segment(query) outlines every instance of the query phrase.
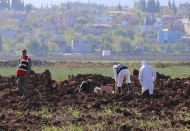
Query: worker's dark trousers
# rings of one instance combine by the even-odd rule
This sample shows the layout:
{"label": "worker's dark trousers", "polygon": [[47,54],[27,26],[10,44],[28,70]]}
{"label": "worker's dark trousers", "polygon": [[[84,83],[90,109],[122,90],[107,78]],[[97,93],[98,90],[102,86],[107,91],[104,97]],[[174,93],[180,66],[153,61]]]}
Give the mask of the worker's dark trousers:
{"label": "worker's dark trousers", "polygon": [[120,87],[118,87],[118,93],[121,94],[122,92],[122,88]]}
{"label": "worker's dark trousers", "polygon": [[17,85],[20,90],[22,90],[23,95],[26,99],[27,95],[27,78],[23,76],[18,76],[17,79]]}

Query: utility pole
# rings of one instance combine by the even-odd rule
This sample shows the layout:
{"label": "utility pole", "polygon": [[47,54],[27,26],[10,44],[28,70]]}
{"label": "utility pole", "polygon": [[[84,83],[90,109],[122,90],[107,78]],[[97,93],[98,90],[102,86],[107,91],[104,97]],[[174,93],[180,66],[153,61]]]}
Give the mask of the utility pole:
{"label": "utility pole", "polygon": [[101,53],[101,61],[103,57],[103,56],[102,52],[103,54],[103,50],[104,40],[104,37],[102,41],[100,53]]}

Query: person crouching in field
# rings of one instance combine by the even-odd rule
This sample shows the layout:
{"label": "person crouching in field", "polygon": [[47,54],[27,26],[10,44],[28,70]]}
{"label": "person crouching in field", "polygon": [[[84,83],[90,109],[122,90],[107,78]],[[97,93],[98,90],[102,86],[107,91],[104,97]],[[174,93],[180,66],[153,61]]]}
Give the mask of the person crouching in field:
{"label": "person crouching in field", "polygon": [[17,85],[20,90],[23,90],[23,94],[22,99],[26,99],[27,97],[27,79],[31,70],[31,64],[32,66],[31,59],[31,58],[27,56],[27,52],[26,49],[23,49],[22,51],[22,55],[19,59],[18,63],[17,76]]}
{"label": "person crouching in field", "polygon": [[89,92],[87,93],[93,92],[93,88],[92,81],[93,80],[89,79],[85,81],[82,81],[82,82],[79,88],[79,92]]}
{"label": "person crouching in field", "polygon": [[131,86],[130,73],[127,67],[128,66],[126,66],[122,64],[118,64],[113,66],[114,75],[115,83],[117,84],[114,84],[118,86],[114,88],[116,88],[115,90],[116,92],[115,93],[117,94],[117,90],[118,88],[118,93],[121,94],[122,92],[122,86],[124,78],[125,78],[126,82],[128,85],[128,91],[131,91]]}
{"label": "person crouching in field", "polygon": [[142,93],[148,90],[149,90],[149,95],[153,95],[154,85],[154,80],[155,82],[157,75],[156,77],[156,72],[152,66],[148,65],[146,61],[144,59],[142,62],[142,67],[140,68],[139,75],[139,81],[142,87]]}

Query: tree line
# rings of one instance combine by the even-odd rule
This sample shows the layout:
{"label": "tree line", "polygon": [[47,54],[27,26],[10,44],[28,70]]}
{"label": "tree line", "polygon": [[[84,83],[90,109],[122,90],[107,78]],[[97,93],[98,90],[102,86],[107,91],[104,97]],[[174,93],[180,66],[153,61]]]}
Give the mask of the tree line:
{"label": "tree line", "polygon": [[[155,1],[156,0],[148,0],[146,3],[146,0],[140,0],[139,3],[139,9],[145,12],[152,13],[160,13],[160,4],[159,0]],[[172,3],[170,0],[168,2],[168,7],[174,11],[176,15],[177,11],[177,8],[175,4],[174,0],[173,1]]]}
{"label": "tree line", "polygon": [[32,8],[32,5],[30,4],[26,4],[25,5],[24,0],[10,0],[12,1],[8,0],[0,0],[0,8],[1,10],[6,9],[13,9],[17,11],[25,11],[30,12]]}

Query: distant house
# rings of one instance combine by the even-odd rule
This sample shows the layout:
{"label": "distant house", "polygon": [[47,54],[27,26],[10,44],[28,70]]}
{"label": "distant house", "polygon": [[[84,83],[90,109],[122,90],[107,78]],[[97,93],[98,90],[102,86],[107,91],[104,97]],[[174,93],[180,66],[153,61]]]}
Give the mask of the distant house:
{"label": "distant house", "polygon": [[148,25],[150,24],[147,24],[141,25],[141,32],[144,33],[157,33],[158,31],[163,29],[163,23],[161,19],[157,18],[156,21],[157,22],[153,22],[155,23]]}
{"label": "distant house", "polygon": [[101,43],[95,40],[89,39],[75,38],[77,39],[72,40],[72,47],[71,51],[74,53],[90,53],[92,50],[92,45],[95,44],[95,46],[99,46],[100,44]]}
{"label": "distant house", "polygon": [[190,37],[188,36],[184,36],[181,38],[181,42],[186,43],[190,43]]}
{"label": "distant house", "polygon": [[171,31],[167,29],[163,29],[163,30],[158,31],[158,41],[163,44],[163,43],[167,43],[172,44],[173,43],[180,42],[181,41],[181,37],[182,35],[181,31]]}
{"label": "distant house", "polygon": [[111,10],[109,11],[108,12],[108,13],[110,16],[115,15],[125,14],[127,12],[125,11],[119,11]]}
{"label": "distant house", "polygon": [[169,30],[178,31],[184,32],[184,24],[183,23],[179,21],[174,21],[176,22],[171,22],[168,26],[168,28]]}
{"label": "distant house", "polygon": [[126,21],[130,23],[134,23],[135,21],[135,14],[133,13],[127,12],[123,14],[123,16],[122,21]]}
{"label": "distant house", "polygon": [[101,16],[96,16],[95,19],[95,23],[104,24],[111,24],[112,22],[112,18],[108,16],[103,16],[99,17]]}
{"label": "distant house", "polygon": [[107,24],[94,24],[90,26],[94,29],[102,30],[109,29],[111,28],[111,25]]}
{"label": "distant house", "polygon": [[170,15],[163,15],[161,18],[164,23],[173,22],[177,20],[178,19],[174,16]]}
{"label": "distant house", "polygon": [[134,23],[135,21],[135,15],[133,13],[127,12],[125,13],[124,13],[122,18],[121,25],[122,26],[127,26],[129,22],[130,23]]}
{"label": "distant house", "polygon": [[53,42],[57,44],[59,47],[59,52],[62,53],[66,52],[66,47],[67,41],[66,43],[65,39],[63,35],[54,35],[53,38]]}
{"label": "distant house", "polygon": [[118,19],[118,16],[122,16],[121,20],[120,18],[119,20],[119,24],[121,24],[121,26],[127,26],[128,23],[134,23],[135,21],[135,14],[130,12],[126,10],[118,11],[113,10],[111,11],[112,10],[108,11],[109,16],[112,17],[112,21],[114,21]]}
{"label": "distant house", "polygon": [[7,25],[18,26],[21,22],[22,21],[18,19],[14,19],[12,18],[10,19],[6,19],[6,23]]}

